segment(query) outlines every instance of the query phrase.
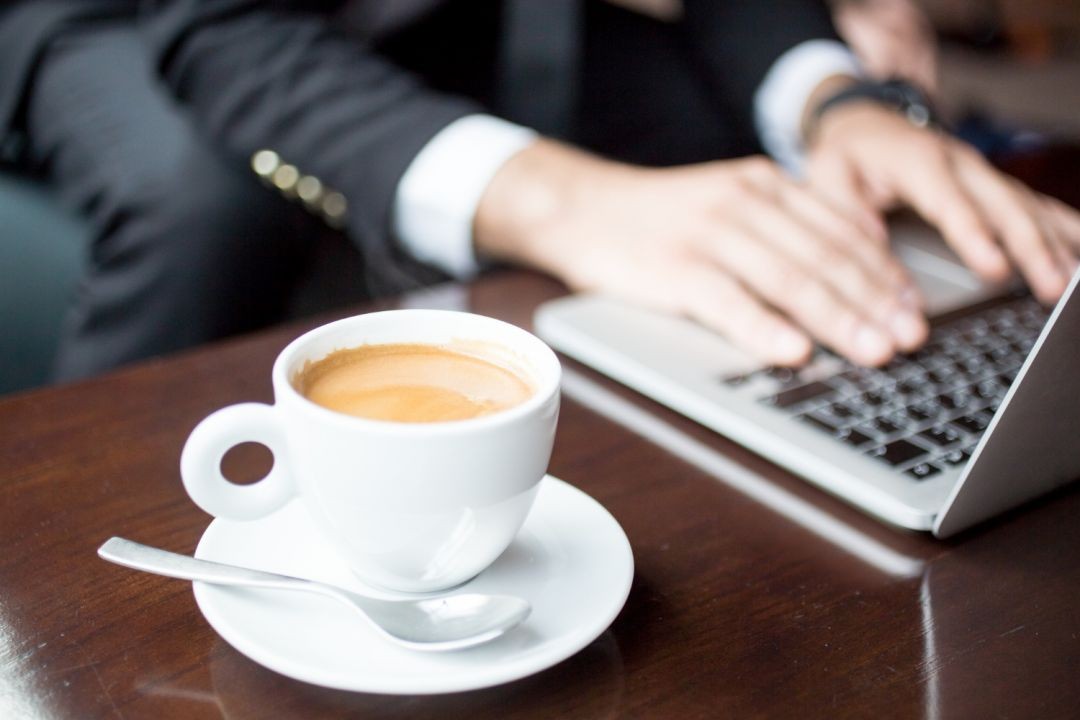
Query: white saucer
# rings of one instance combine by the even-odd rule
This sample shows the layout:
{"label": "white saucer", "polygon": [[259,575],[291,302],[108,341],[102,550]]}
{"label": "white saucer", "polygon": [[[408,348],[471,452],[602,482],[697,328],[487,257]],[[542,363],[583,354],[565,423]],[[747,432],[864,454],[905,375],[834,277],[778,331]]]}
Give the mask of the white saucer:
{"label": "white saucer", "polygon": [[[476,689],[519,679],[554,665],[585,647],[607,628],[626,602],[633,575],[633,559],[628,539],[614,518],[593,498],[550,475],[544,479],[531,513],[517,538],[492,566],[457,591],[517,594],[532,602],[532,613],[525,623],[493,642],[466,650],[447,653],[412,652],[389,644],[350,609],[332,599],[305,593],[223,587],[194,582],[195,601],[211,626],[236,649],[253,660],[284,675],[318,685],[346,690],[399,694],[431,694]],[[386,597],[394,595],[365,588],[317,532],[303,505],[296,501],[260,520],[240,522],[215,518],[205,532],[194,555],[200,558],[233,563],[325,581]]]}

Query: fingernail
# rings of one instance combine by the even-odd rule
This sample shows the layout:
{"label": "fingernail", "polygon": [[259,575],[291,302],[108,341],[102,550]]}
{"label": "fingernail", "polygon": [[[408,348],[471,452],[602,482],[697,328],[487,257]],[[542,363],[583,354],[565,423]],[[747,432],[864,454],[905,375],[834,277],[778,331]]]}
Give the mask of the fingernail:
{"label": "fingernail", "polygon": [[892,346],[888,337],[871,325],[861,324],[855,333],[854,340],[855,349],[862,358],[869,362],[878,361],[891,354]]}
{"label": "fingernail", "polygon": [[1071,277],[1064,272],[1060,271],[1056,273],[1056,279],[1055,284],[1057,291],[1057,296],[1059,297],[1064,294],[1065,291],[1068,287]]}
{"label": "fingernail", "polygon": [[774,334],[774,341],[777,352],[785,358],[794,361],[803,359],[809,352],[811,348],[808,341],[805,336],[787,327],[778,327]]}
{"label": "fingernail", "polygon": [[900,311],[893,314],[889,321],[889,327],[892,335],[902,349],[914,349],[925,339],[927,328],[924,320],[919,315],[906,311]]}
{"label": "fingernail", "polygon": [[1067,287],[1067,279],[1055,272],[1053,277],[1048,277],[1041,285],[1041,291],[1035,294],[1042,295],[1045,304],[1051,305],[1057,302]]}
{"label": "fingernail", "polygon": [[1008,261],[1003,254],[999,251],[990,247],[988,247],[980,252],[983,264],[990,273],[995,277],[1000,277],[1007,273],[1009,269]]}

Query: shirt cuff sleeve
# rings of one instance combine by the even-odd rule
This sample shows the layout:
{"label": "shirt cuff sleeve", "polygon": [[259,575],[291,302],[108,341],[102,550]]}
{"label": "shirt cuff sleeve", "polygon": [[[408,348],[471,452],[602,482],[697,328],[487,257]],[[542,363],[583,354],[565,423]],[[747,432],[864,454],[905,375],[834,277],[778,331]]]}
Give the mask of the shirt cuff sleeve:
{"label": "shirt cuff sleeve", "polygon": [[853,53],[843,44],[834,40],[817,39],[803,42],[787,51],[774,62],[755,93],[754,102],[755,123],[759,138],[766,151],[791,173],[801,173],[805,150],[802,139],[801,124],[804,109],[814,89],[828,77],[838,75],[861,77],[863,73]]}
{"label": "shirt cuff sleeve", "polygon": [[459,119],[446,126],[425,145],[407,168],[397,187],[392,212],[393,230],[405,249],[415,258],[438,268],[458,279],[467,279],[480,269],[472,243],[473,218],[483,193],[498,170],[508,159],[532,143],[538,135],[532,130],[489,115],[474,114]]}

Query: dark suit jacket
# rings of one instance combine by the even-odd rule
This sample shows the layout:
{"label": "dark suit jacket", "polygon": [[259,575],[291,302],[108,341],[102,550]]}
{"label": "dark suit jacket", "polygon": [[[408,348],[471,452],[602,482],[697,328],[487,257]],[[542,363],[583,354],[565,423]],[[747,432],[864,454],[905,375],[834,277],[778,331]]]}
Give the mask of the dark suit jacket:
{"label": "dark suit jacket", "polygon": [[0,5],[0,160],[14,159],[21,125],[20,110],[31,84],[35,68],[42,58],[50,40],[69,29],[80,24],[134,17],[138,0],[91,0],[87,2],[76,0],[8,0]]}
{"label": "dark suit jacket", "polygon": [[[390,207],[398,180],[416,154],[437,132],[458,117],[482,110],[475,100],[438,91],[380,51],[381,43],[452,0],[352,0],[348,9],[354,32],[346,35],[328,16],[340,17],[341,0],[154,0],[142,6],[141,26],[165,82],[215,142],[241,159],[261,148],[271,148],[296,165],[342,191],[349,200],[350,233],[363,244],[385,245]],[[785,50],[806,39],[834,36],[825,4],[815,0],[684,0],[684,26],[688,42],[733,113],[749,114],[753,92],[772,63]],[[0,120],[6,133],[18,126],[18,108],[32,79],[32,66],[48,39],[75,23],[133,13],[138,0],[21,0],[0,17]],[[453,0],[477,5],[498,0]]]}

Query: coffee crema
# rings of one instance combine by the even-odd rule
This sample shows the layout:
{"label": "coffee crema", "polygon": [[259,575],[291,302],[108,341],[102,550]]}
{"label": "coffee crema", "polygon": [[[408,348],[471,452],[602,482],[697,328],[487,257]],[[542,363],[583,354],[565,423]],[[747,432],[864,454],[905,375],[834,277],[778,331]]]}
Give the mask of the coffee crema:
{"label": "coffee crema", "polygon": [[293,385],[305,397],[323,407],[346,414],[371,419],[410,423],[424,423],[462,420],[491,414],[519,405],[532,396],[534,389],[521,375],[491,360],[438,346],[421,344],[376,344],[335,351],[317,362],[309,362],[293,377]]}

